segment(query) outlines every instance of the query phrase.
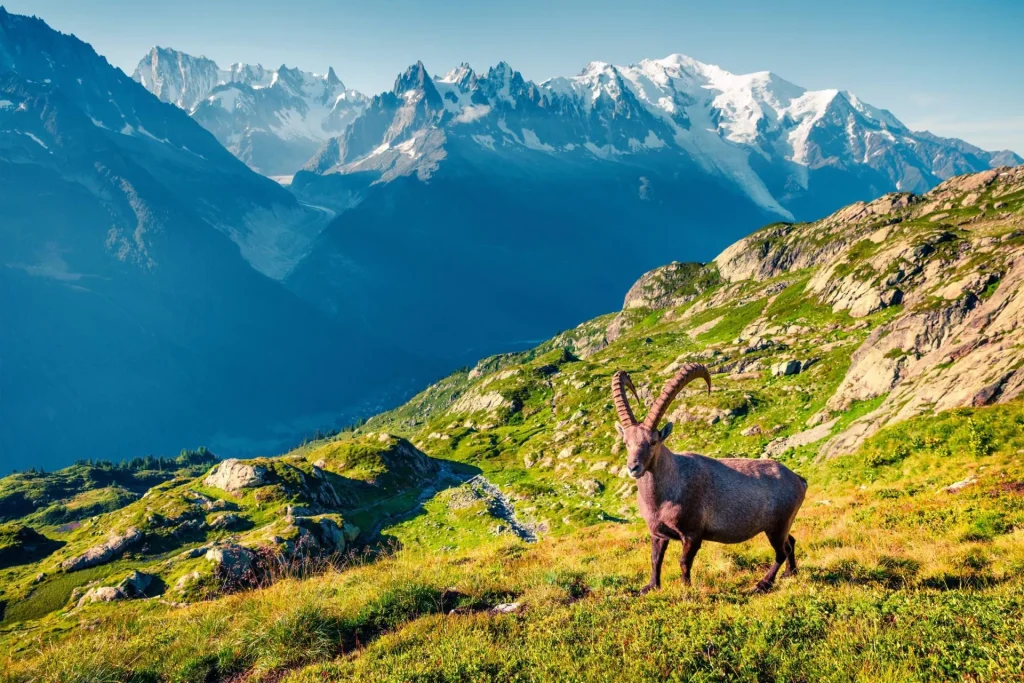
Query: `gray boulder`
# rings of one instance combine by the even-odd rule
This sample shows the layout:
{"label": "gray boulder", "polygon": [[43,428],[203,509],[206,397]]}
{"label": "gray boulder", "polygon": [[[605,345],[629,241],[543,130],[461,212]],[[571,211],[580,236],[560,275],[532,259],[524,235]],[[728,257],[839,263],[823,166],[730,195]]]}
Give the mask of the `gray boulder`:
{"label": "gray boulder", "polygon": [[233,513],[226,513],[215,516],[209,524],[209,528],[213,530],[231,530],[240,528],[245,525],[246,520],[242,517]]}
{"label": "gray boulder", "polygon": [[236,492],[243,489],[261,486],[267,482],[268,471],[265,467],[254,465],[235,459],[227,459],[215,466],[203,480],[203,485],[221,489],[228,492]]}
{"label": "gray boulder", "polygon": [[801,363],[797,360],[787,360],[776,364],[771,367],[771,374],[776,377],[793,375],[798,374],[801,370]]}
{"label": "gray boulder", "polygon": [[121,581],[116,587],[130,597],[142,597],[153,582],[154,576],[134,569],[131,574]]}
{"label": "gray boulder", "polygon": [[321,528],[321,541],[328,550],[333,550],[339,552],[343,551],[345,547],[345,536],[342,527],[337,524],[334,520],[325,517],[320,520],[319,524]]}
{"label": "gray boulder", "polygon": [[118,587],[102,586],[89,589],[77,602],[77,607],[81,607],[89,603],[98,602],[110,602],[128,599],[128,595]]}
{"label": "gray boulder", "polygon": [[346,543],[350,543],[354,542],[361,532],[360,528],[353,524],[348,522],[343,522],[342,529]]}
{"label": "gray boulder", "polygon": [[216,565],[216,570],[219,576],[225,579],[236,581],[242,581],[251,573],[255,556],[253,552],[247,548],[236,544],[218,546],[208,549],[205,558]]}

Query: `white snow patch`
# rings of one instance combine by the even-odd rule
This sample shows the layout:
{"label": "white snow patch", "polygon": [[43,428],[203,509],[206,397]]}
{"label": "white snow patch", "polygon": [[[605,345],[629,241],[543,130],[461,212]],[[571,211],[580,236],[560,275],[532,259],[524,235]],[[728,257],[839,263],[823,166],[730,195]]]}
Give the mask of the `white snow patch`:
{"label": "white snow patch", "polygon": [[227,111],[232,111],[238,107],[238,101],[241,93],[238,88],[231,87],[220,90],[207,98],[209,102],[218,104]]}
{"label": "white snow patch", "polygon": [[23,131],[20,133],[28,137],[45,149],[48,150],[48,146],[41,140],[32,133]]}
{"label": "white snow patch", "polygon": [[166,138],[159,138],[152,134],[147,131],[140,125],[137,129],[138,132],[147,137],[156,141],[166,144],[170,141]]}
{"label": "white snow patch", "polygon": [[187,146],[182,146],[181,149],[194,155],[205,160],[206,158],[205,156],[186,147]]}
{"label": "white snow patch", "polygon": [[507,135],[512,137],[516,142],[520,142],[519,138],[507,125],[504,118],[500,118],[497,123],[499,130],[500,130]]}
{"label": "white snow patch", "polygon": [[540,141],[540,140],[533,130],[524,128],[522,131],[523,144],[528,148],[541,151],[551,152],[555,151],[555,148],[547,144]]}
{"label": "white snow patch", "polygon": [[472,139],[480,145],[494,152],[495,146],[495,141],[492,135],[471,135]]}
{"label": "white snow patch", "polygon": [[837,90],[808,91],[801,96],[792,100],[789,106],[780,110],[780,114],[786,114],[800,123],[790,133],[788,139],[793,151],[790,160],[802,165],[808,165],[809,161],[807,157],[808,151],[807,141],[814,124],[823,116],[829,104],[838,94]]}
{"label": "white snow patch", "polygon": [[416,138],[414,137],[395,146],[395,149],[405,154],[411,158],[415,159],[418,155],[417,151],[415,147]]}
{"label": "white snow patch", "polygon": [[607,160],[613,159],[617,155],[622,154],[613,145],[609,144],[598,146],[588,140],[583,146],[594,155],[600,158]]}
{"label": "white snow patch", "polygon": [[38,255],[38,263],[31,264],[15,263],[7,263],[8,267],[19,269],[33,276],[42,277],[68,282],[80,280],[84,274],[71,272],[63,256],[65,251],[51,243],[46,245],[43,252]]}
{"label": "white snow patch", "polygon": [[649,130],[647,136],[643,142],[643,146],[649,149],[658,149],[666,146],[665,142],[660,139],[652,130]]}

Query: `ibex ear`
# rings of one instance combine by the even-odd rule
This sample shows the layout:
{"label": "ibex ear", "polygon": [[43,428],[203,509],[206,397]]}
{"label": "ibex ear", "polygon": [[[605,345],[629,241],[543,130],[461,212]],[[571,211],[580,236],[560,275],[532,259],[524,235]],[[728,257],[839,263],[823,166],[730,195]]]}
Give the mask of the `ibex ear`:
{"label": "ibex ear", "polygon": [[663,428],[659,432],[660,440],[663,441],[667,440],[672,431],[673,427],[673,422],[667,422]]}
{"label": "ibex ear", "polygon": [[616,429],[621,438],[625,438],[625,432],[623,427],[620,422],[616,421],[615,424]]}

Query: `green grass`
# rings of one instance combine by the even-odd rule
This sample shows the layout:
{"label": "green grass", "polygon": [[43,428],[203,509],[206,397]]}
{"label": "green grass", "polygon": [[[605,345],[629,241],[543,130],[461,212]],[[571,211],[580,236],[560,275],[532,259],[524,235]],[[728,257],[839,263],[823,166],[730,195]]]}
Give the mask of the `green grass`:
{"label": "green grass", "polygon": [[764,309],[766,303],[762,298],[742,305],[731,307],[725,311],[720,321],[711,329],[699,336],[699,340],[708,344],[731,341],[737,337],[749,323],[759,316]]}
{"label": "green grass", "polygon": [[48,578],[31,592],[27,598],[9,605],[4,614],[4,623],[21,622],[37,619],[63,608],[68,602],[74,589],[85,585],[91,581],[109,576],[117,571],[119,567],[116,563],[91,568],[68,574],[61,574]]}

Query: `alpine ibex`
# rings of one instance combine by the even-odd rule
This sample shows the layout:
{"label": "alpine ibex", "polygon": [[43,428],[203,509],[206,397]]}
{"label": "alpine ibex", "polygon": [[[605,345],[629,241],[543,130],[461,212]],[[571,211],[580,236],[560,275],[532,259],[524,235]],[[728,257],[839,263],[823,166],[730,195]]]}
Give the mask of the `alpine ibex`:
{"label": "alpine ibex", "polygon": [[711,392],[710,374],[703,364],[689,363],[682,367],[668,383],[642,422],[636,420],[625,392],[627,388],[640,400],[628,373],[618,370],[612,378],[612,397],[618,416],[617,429],[627,448],[627,467],[629,474],[637,480],[639,507],[649,529],[652,545],[650,582],[640,593],[660,588],[661,568],[669,539],[680,540],[683,545],[681,565],[683,582],[689,584],[693,560],[705,540],[723,543],[740,543],[764,531],[775,552],[775,562],[754,589],[757,593],[770,589],[783,562],[788,564],[785,576],[796,573],[795,538],[788,533],[806,494],[807,481],[776,461],[741,458],[715,459],[692,453],[674,454],[664,445],[673,427],[671,421],[658,431],[657,426],[678,393],[692,380],[702,378]]}

